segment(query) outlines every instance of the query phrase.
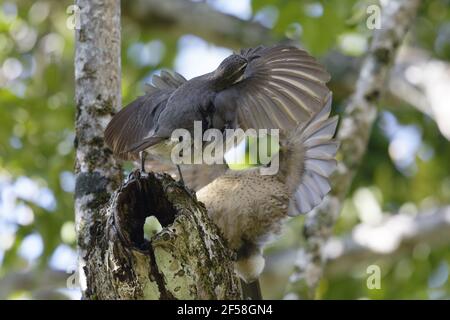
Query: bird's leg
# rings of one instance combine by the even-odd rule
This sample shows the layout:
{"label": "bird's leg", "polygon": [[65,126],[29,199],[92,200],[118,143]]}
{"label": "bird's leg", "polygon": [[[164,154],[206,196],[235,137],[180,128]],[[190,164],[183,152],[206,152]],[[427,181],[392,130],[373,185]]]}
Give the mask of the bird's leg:
{"label": "bird's leg", "polygon": [[176,166],[178,171],[179,177],[179,181],[184,187],[185,185],[184,180],[182,175],[180,166],[177,164]]}
{"label": "bird's leg", "polygon": [[185,190],[192,198],[196,198],[196,194],[195,191],[188,188],[185,183],[182,175],[180,166],[178,165],[176,165],[178,172],[179,176],[179,180],[175,182],[176,185],[181,188]]}
{"label": "bird's leg", "polygon": [[141,172],[143,173],[147,172],[145,170],[145,161],[147,154],[145,151],[140,151],[139,153],[141,164]]}

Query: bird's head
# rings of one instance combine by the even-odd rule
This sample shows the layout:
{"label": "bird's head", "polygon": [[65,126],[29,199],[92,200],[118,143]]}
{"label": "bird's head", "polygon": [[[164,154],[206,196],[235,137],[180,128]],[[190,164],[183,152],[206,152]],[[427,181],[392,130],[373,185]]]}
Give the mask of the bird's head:
{"label": "bird's head", "polygon": [[220,81],[221,84],[228,86],[236,83],[242,80],[246,67],[248,63],[247,59],[237,54],[233,54],[225,59],[214,72],[213,75],[216,80]]}

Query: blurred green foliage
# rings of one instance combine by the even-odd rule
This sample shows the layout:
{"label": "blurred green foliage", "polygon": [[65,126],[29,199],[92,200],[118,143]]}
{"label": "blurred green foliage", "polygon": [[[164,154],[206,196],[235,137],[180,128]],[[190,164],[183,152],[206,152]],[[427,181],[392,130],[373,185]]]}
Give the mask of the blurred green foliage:
{"label": "blurred green foliage", "polygon": [[[14,271],[30,268],[29,262],[17,253],[26,235],[37,233],[42,237],[44,250],[33,266],[40,269],[48,268],[49,260],[56,247],[62,243],[75,247],[73,232],[73,187],[70,183],[74,160],[74,88],[73,73],[74,33],[66,25],[66,9],[73,1],[36,1],[22,0],[14,2],[3,1],[0,5],[0,120],[0,176],[4,177],[0,188],[16,183],[20,177],[28,177],[41,188],[49,188],[56,201],[53,205],[45,206],[36,201],[19,197],[17,201],[31,208],[34,218],[32,223],[7,222],[5,211],[0,216],[0,224],[14,224],[13,243],[3,251],[3,259],[0,258],[0,278]],[[439,206],[450,202],[450,151],[447,140],[440,135],[434,121],[407,105],[382,105],[381,110],[388,106],[393,114],[383,113],[373,130],[367,154],[359,170],[343,212],[336,227],[336,234],[347,234],[360,220],[360,213],[354,203],[354,192],[367,187],[374,194],[383,212],[396,213],[406,202],[418,209],[432,205]],[[356,0],[333,1],[329,0],[253,0],[251,4],[254,18],[271,27],[275,37],[297,39],[314,55],[323,56],[331,50],[338,50],[345,54],[356,56],[364,54],[372,32],[365,25],[367,5],[376,1]],[[320,298],[420,298],[450,298],[450,288],[448,280],[434,289],[430,282],[434,274],[444,272],[450,262],[450,251],[430,248],[426,255],[407,255],[392,261],[370,261],[336,277],[323,279],[318,294]],[[179,49],[178,39],[161,31],[156,32],[141,26],[125,15],[122,21],[122,91],[124,104],[143,93],[143,84],[154,71],[163,68],[171,68]],[[424,2],[417,21],[407,41],[428,51],[433,56],[443,60],[450,60],[450,0],[430,0]],[[412,160],[405,166],[400,166],[393,161],[388,151],[393,138],[386,133],[383,123],[394,117],[398,131],[409,125],[418,136],[418,147],[411,154]],[[290,220],[282,238],[267,250],[268,256],[300,244],[302,218]],[[162,52],[161,58],[144,65],[134,58],[131,47],[139,43],[156,45]],[[274,298],[281,298],[289,270],[281,269],[281,275],[266,274],[264,279],[265,287],[272,286],[264,295]],[[367,290],[365,268],[373,262],[382,266],[383,290]],[[341,112],[342,101],[335,101],[336,111]],[[123,5],[133,5],[131,1]]]}

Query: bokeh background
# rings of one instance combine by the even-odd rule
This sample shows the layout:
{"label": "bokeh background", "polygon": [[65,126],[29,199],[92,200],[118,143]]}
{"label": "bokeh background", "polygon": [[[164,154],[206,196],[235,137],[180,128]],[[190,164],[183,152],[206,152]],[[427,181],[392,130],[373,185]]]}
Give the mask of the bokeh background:
{"label": "bokeh background", "polygon": [[[379,117],[373,129],[367,154],[360,168],[335,229],[335,237],[330,243],[331,256],[336,258],[326,270],[318,291],[318,298],[370,299],[433,299],[450,298],[449,270],[450,256],[450,235],[438,228],[432,231],[439,241],[425,237],[398,251],[400,244],[394,237],[419,216],[424,215],[424,225],[430,212],[445,211],[450,199],[450,150],[449,146],[450,114],[450,90],[435,90],[441,86],[450,88],[450,44],[450,0],[430,0],[423,3],[417,20],[405,41],[404,58],[394,68],[387,92],[381,103]],[[80,295],[73,277],[76,261],[73,203],[74,179],[74,31],[67,27],[69,1],[5,1],[0,1],[0,299],[34,299],[47,298],[78,299]],[[242,28],[250,21],[263,26],[267,33],[266,39],[296,41],[326,64],[333,77],[330,86],[334,92],[334,107],[338,113],[354,87],[361,58],[365,53],[373,31],[367,28],[367,6],[377,2],[361,0],[328,1],[324,0],[210,0],[195,2],[243,23]],[[143,93],[143,87],[153,74],[164,68],[172,68],[189,78],[211,71],[233,50],[253,40],[227,37],[226,33],[213,36],[201,29],[206,27],[193,20],[190,28],[181,28],[171,20],[158,19],[155,13],[146,18],[139,14],[141,1],[122,1],[122,92],[124,105]],[[266,250],[267,266],[262,278],[263,295],[268,298],[282,298],[295,260],[296,248],[302,245],[302,226],[304,217],[289,220],[281,238]],[[366,285],[367,267],[374,264],[381,267],[381,289],[371,290]],[[341,244],[349,239],[367,249],[362,257],[343,254]],[[445,222],[450,222],[450,214],[448,209]]]}

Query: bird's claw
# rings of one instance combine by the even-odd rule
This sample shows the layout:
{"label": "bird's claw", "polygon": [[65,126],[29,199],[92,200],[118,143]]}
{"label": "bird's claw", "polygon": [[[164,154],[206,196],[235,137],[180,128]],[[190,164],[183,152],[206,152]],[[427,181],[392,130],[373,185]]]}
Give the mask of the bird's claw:
{"label": "bird's claw", "polygon": [[133,180],[140,180],[138,179],[144,176],[147,175],[146,171],[144,171],[141,169],[136,169],[132,171],[127,175],[126,182],[129,182]]}
{"label": "bird's claw", "polygon": [[139,170],[135,170],[131,171],[128,175],[126,179],[126,182],[129,182],[135,179],[138,179],[139,177]]}

